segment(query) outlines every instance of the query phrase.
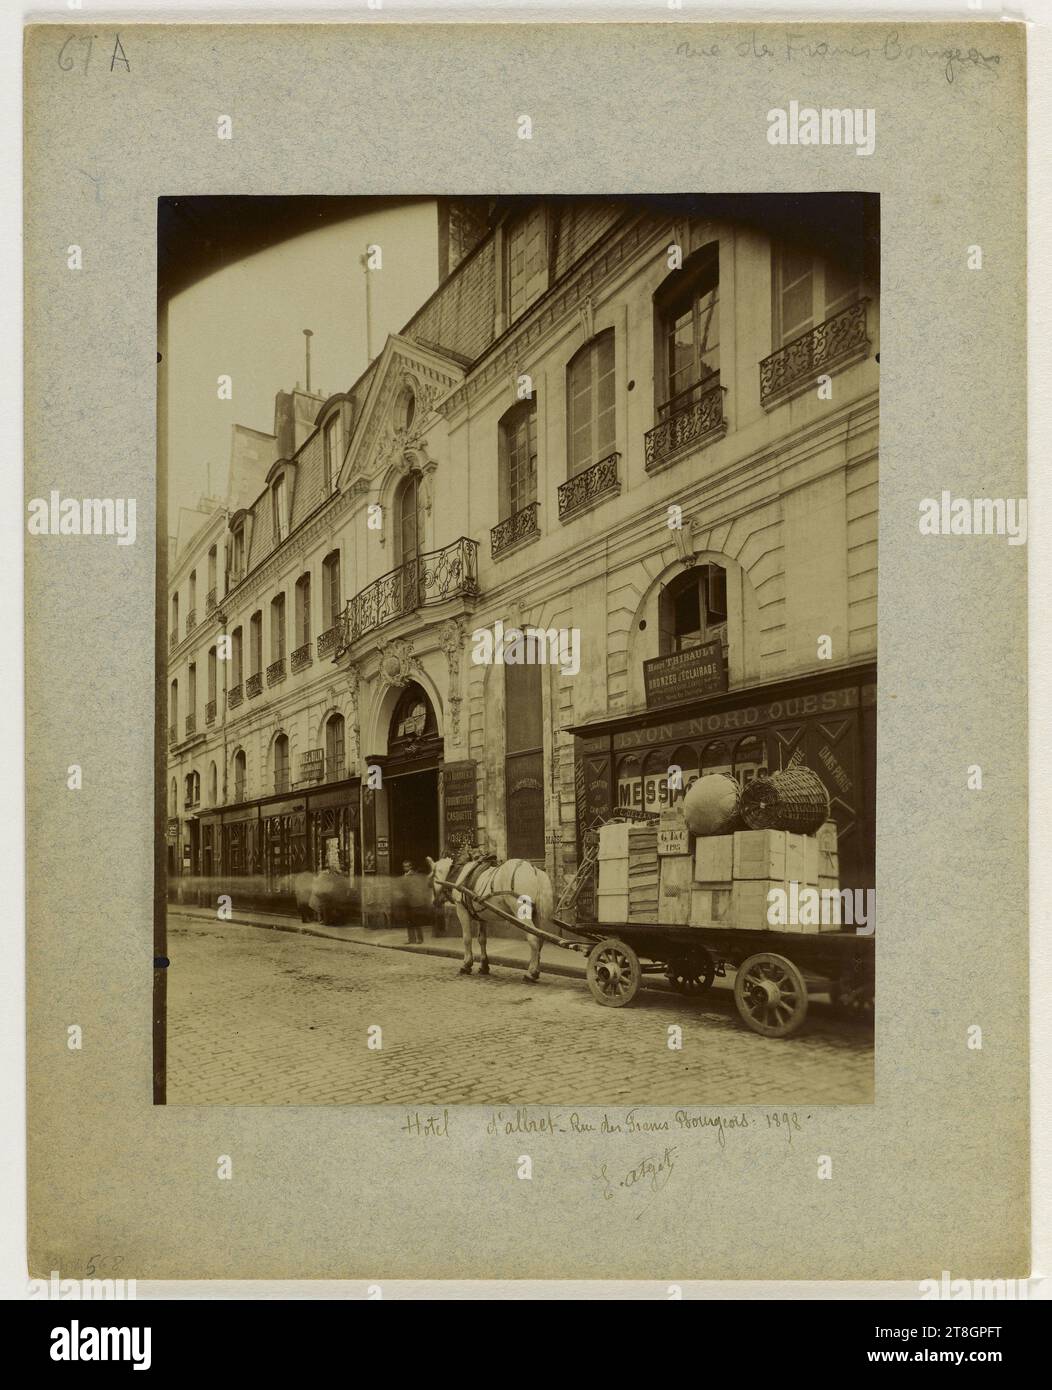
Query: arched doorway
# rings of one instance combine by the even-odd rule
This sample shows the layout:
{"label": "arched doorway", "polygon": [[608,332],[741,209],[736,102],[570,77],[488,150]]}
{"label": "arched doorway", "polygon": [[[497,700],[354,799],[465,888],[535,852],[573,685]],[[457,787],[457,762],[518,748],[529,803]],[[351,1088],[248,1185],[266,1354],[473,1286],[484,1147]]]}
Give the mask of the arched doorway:
{"label": "arched doorway", "polygon": [[391,718],[388,737],[388,751],[384,781],[388,790],[389,860],[392,874],[400,874],[406,861],[419,870],[424,870],[426,856],[437,857],[440,847],[439,802],[439,770],[443,747],[434,710],[428,695],[418,683],[410,682],[400,696]]}

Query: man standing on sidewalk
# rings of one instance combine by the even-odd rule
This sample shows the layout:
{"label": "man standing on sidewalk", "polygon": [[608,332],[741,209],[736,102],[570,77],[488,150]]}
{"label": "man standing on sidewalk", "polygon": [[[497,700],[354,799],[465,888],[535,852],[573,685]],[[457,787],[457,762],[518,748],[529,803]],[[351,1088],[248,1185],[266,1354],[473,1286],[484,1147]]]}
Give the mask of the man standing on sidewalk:
{"label": "man standing on sidewalk", "polygon": [[408,944],[421,944],[424,940],[422,927],[427,911],[427,899],[430,895],[430,881],[426,876],[417,872],[412,862],[405,859],[402,864],[402,877],[396,888],[398,905],[405,914]]}

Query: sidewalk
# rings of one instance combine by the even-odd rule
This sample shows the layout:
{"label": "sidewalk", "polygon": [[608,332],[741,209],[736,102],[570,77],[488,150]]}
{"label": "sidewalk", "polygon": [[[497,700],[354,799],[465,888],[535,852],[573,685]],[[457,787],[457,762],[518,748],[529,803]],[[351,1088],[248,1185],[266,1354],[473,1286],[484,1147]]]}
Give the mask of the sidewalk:
{"label": "sidewalk", "polygon": [[[461,960],[463,956],[463,944],[459,935],[426,936],[422,944],[408,944],[405,927],[383,930],[370,929],[357,926],[326,926],[315,922],[303,923],[292,917],[252,910],[239,913],[235,906],[231,917],[221,922],[212,910],[176,903],[168,903],[168,917],[181,917],[210,925],[232,923],[365,945]],[[584,979],[586,971],[585,954],[560,948],[545,943],[541,969],[546,973]],[[518,940],[490,937],[486,945],[490,964],[524,970],[531,954],[527,939]],[[478,951],[476,942],[474,949],[477,961]]]}

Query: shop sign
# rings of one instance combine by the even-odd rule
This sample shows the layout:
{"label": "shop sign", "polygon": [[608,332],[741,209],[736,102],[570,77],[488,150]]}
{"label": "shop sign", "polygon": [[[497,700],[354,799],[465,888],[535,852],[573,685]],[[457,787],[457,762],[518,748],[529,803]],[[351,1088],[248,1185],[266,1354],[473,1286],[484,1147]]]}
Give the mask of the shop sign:
{"label": "shop sign", "polygon": [[671,655],[650,659],[642,664],[647,708],[675,703],[727,690],[727,674],[724,662],[722,642],[718,639]]}

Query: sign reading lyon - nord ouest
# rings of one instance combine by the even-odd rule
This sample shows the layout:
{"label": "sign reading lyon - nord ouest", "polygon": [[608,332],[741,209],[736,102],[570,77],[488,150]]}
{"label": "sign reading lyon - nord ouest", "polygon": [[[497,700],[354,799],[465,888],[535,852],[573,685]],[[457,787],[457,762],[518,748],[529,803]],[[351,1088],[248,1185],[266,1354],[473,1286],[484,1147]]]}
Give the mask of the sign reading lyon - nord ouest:
{"label": "sign reading lyon - nord ouest", "polygon": [[643,663],[646,703],[649,708],[675,703],[727,689],[727,676],[723,660],[722,642],[718,639],[671,655],[649,659]]}

